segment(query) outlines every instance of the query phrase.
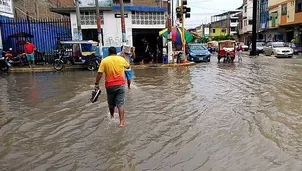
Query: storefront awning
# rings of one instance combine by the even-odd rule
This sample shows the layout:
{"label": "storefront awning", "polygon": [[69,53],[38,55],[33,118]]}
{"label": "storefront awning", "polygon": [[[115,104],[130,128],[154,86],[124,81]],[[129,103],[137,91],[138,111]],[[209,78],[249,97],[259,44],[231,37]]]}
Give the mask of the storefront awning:
{"label": "storefront awning", "polygon": [[[76,12],[76,8],[74,7],[68,7],[66,8],[50,8],[50,11],[56,13],[63,15],[69,16],[71,14],[69,13]],[[80,10],[83,11],[96,11],[96,7],[81,7]],[[100,7],[100,11],[112,11],[113,9],[113,7]]]}
{"label": "storefront awning", "polygon": [[[124,6],[124,10],[127,11],[135,11],[152,12],[163,12],[167,11],[167,8],[158,7],[140,6]],[[69,16],[71,12],[76,12],[76,8],[74,7],[68,7],[66,8],[50,8],[50,11],[53,12],[63,15],[65,15]],[[115,5],[111,7],[100,7],[100,11],[118,11],[120,10],[120,6],[119,5]],[[95,11],[96,9],[96,7],[80,7],[80,10],[83,11]]]}

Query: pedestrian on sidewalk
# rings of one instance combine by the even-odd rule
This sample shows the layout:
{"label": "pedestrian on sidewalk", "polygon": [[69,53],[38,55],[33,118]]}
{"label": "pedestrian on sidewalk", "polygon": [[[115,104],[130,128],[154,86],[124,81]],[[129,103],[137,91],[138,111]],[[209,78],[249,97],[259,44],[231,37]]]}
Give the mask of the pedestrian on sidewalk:
{"label": "pedestrian on sidewalk", "polygon": [[24,46],[25,53],[28,61],[29,62],[29,66],[32,70],[34,67],[35,60],[34,57],[35,59],[34,54],[35,48],[34,44],[29,41],[26,41],[25,45]]}
{"label": "pedestrian on sidewalk", "polygon": [[120,127],[125,127],[125,112],[124,108],[125,92],[125,82],[126,84],[125,75],[125,68],[130,68],[130,64],[122,57],[118,55],[117,56],[117,51],[115,47],[110,47],[108,50],[110,55],[102,60],[99,68],[97,78],[96,76],[95,88],[99,88],[99,83],[104,73],[105,75],[105,86],[107,94],[107,100],[111,117],[112,119],[114,116],[115,107],[119,108],[118,109],[119,116],[120,122]]}
{"label": "pedestrian on sidewalk", "polygon": [[238,61],[242,61],[242,54],[243,48],[241,44],[238,44],[237,51]]}
{"label": "pedestrian on sidewalk", "polygon": [[[135,47],[130,47],[130,50],[125,50],[124,46],[121,47],[121,52],[117,54],[125,58],[126,60],[129,64],[133,64],[133,60],[136,58],[135,51]],[[125,74],[127,82],[128,89],[131,89],[131,82],[133,75],[133,71],[131,67],[129,69],[125,69]]]}

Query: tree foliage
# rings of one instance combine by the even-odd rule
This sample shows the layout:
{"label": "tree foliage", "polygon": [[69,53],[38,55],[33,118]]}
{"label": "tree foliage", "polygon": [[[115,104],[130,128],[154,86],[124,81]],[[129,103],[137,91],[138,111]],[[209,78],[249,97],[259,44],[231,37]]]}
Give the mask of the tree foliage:
{"label": "tree foliage", "polygon": [[219,36],[216,36],[210,39],[208,38],[203,37],[197,40],[199,41],[196,42],[201,43],[206,43],[210,41],[215,41],[230,40],[234,40],[234,38],[230,35],[223,35]]}

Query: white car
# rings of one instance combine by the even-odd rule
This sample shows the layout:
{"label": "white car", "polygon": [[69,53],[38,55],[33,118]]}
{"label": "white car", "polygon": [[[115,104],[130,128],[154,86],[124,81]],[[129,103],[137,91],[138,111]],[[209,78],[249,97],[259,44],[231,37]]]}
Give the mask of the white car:
{"label": "white car", "polygon": [[242,45],[243,51],[248,51],[249,49],[249,47],[242,42],[238,42],[237,44],[236,42],[236,50],[238,47],[240,43],[241,47]]}
{"label": "white car", "polygon": [[289,47],[285,47],[285,43],[283,42],[270,42],[266,44],[264,48],[264,53],[267,57],[268,56],[272,55],[278,58],[279,57],[289,57],[289,58],[293,57],[293,53],[294,53],[293,49]]}

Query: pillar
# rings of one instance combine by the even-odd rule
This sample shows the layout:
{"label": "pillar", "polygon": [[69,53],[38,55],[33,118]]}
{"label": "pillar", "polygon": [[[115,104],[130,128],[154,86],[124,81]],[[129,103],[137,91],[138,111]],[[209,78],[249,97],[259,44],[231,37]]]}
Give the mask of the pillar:
{"label": "pillar", "polygon": [[295,26],[294,31],[294,36],[295,42],[301,44],[301,36],[300,27],[299,26]]}

